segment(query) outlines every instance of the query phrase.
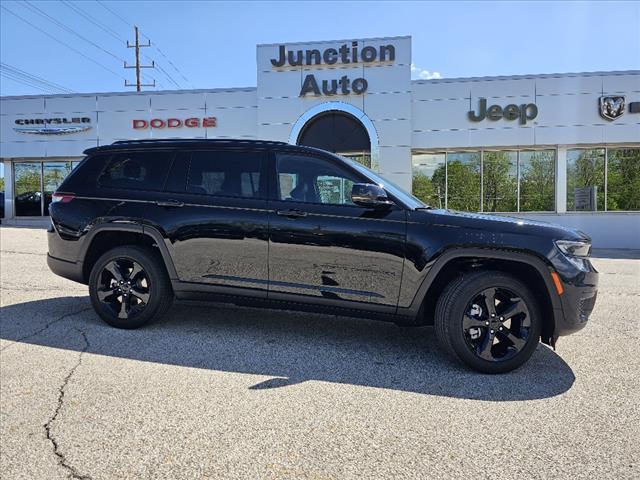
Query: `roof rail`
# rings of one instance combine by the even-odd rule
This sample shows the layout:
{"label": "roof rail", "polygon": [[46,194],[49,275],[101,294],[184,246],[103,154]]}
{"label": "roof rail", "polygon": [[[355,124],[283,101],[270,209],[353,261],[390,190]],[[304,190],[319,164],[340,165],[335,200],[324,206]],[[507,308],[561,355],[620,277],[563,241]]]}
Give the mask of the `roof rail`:
{"label": "roof rail", "polygon": [[126,140],[122,140],[113,142],[112,145],[139,144],[170,143],[244,143],[251,144],[282,145],[288,145],[288,143],[279,141],[248,139],[185,139],[176,138],[172,139],[148,139]]}

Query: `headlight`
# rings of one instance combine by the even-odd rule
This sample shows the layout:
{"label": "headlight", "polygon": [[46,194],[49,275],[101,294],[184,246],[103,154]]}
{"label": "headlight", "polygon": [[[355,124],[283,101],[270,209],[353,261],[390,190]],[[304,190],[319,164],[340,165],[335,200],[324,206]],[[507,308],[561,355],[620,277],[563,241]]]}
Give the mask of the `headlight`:
{"label": "headlight", "polygon": [[556,240],[555,243],[556,245],[562,253],[569,257],[589,257],[591,250],[591,243],[582,241]]}

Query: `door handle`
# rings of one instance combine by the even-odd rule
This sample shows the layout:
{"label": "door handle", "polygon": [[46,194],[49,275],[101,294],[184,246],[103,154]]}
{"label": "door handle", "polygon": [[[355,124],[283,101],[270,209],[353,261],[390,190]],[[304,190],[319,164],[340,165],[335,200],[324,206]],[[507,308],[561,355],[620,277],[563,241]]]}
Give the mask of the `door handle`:
{"label": "door handle", "polygon": [[296,209],[288,209],[286,210],[278,210],[277,209],[276,214],[280,216],[284,216],[290,218],[298,218],[307,216],[307,213],[303,211]]}
{"label": "door handle", "polygon": [[183,207],[184,203],[180,201],[176,200],[167,200],[165,201],[156,201],[156,205],[158,206],[165,207]]}

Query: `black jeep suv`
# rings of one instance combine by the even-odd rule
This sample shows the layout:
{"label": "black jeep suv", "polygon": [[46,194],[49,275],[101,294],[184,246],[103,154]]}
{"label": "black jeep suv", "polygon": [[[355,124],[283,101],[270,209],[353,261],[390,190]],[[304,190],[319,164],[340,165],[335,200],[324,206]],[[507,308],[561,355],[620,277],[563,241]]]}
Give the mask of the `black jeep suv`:
{"label": "black jeep suv", "polygon": [[91,302],[100,317],[117,328],[137,328],[167,311],[174,299],[209,299],[253,306],[314,311],[391,320],[409,326],[433,325],[442,347],[473,369],[490,373],[507,372],[527,361],[540,340],[553,346],[558,337],[582,329],[595,303],[598,275],[588,259],[591,240],[582,233],[558,226],[524,220],[433,209],[358,163],[321,150],[277,142],[238,140],[146,140],[119,142],[85,151],[86,157],[52,197],[48,263],[54,273],[89,286]]}

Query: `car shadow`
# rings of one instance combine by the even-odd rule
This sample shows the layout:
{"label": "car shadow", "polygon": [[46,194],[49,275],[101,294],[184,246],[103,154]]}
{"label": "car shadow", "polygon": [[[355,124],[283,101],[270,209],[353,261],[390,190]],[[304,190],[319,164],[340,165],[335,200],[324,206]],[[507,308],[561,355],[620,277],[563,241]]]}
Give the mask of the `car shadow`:
{"label": "car shadow", "polygon": [[[91,308],[88,296],[46,299],[0,307],[0,338],[17,343],[3,342],[2,349],[16,348],[25,343],[55,348],[79,351],[86,347],[88,353],[191,368],[269,376],[249,388],[256,390],[278,388],[314,380],[458,398],[497,401],[514,401],[547,398],[561,394],[571,387],[575,379],[572,369],[552,350],[541,344],[527,364],[516,371],[501,375],[483,375],[466,369],[442,354],[436,343],[431,328],[404,328],[388,323],[334,316],[242,308],[221,304],[176,304],[165,317],[139,330],[118,330],[103,323]],[[88,347],[78,340],[81,331],[87,336]]]}

